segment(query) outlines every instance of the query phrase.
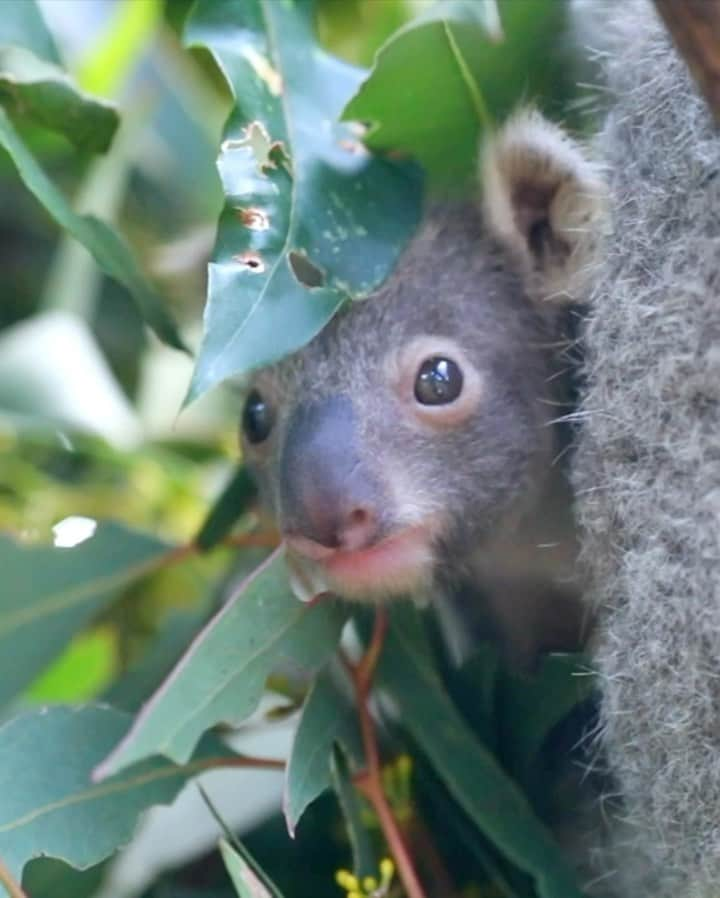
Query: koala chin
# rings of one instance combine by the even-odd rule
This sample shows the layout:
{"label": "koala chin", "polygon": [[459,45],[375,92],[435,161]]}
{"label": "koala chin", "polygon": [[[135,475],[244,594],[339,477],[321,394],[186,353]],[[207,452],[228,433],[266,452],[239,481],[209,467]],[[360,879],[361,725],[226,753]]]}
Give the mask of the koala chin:
{"label": "koala chin", "polygon": [[570,592],[577,598],[578,583],[574,573],[575,538],[568,491],[557,459],[563,449],[559,421],[567,412],[566,325],[569,305],[582,297],[603,214],[603,184],[595,166],[576,143],[534,111],[522,111],[482,148],[480,174],[482,202],[432,207],[390,279],[368,299],[347,305],[309,345],[281,362],[256,373],[248,391],[242,423],[244,453],[288,547],[288,557],[301,594],[330,590],[354,601],[380,601],[403,595],[442,596],[460,609],[463,620],[475,619],[511,653],[531,657],[541,650],[576,648],[584,636],[580,611],[568,614]]}

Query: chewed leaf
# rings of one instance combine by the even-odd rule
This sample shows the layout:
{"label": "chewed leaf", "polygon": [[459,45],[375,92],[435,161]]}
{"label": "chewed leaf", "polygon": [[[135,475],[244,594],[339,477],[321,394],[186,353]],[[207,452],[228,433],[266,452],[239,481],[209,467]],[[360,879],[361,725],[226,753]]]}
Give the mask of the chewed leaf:
{"label": "chewed leaf", "polygon": [[210,271],[203,343],[187,399],[192,400],[226,378],[269,363],[302,346],[318,332],[345,300],[368,295],[385,279],[420,218],[421,191],[415,169],[372,157],[357,143],[350,126],[338,123],[339,113],[359,83],[362,73],[318,48],[312,30],[312,3],[286,3],[273,0],[228,0],[224,4],[198,0],[187,30],[187,43],[205,45],[211,50],[233,93],[235,105],[227,125],[218,164],[226,199]]}

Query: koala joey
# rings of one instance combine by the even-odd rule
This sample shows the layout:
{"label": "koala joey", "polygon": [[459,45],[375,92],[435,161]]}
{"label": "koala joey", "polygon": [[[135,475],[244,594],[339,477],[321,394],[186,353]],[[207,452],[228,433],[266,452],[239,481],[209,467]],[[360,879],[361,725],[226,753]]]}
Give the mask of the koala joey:
{"label": "koala joey", "polygon": [[351,600],[377,601],[410,595],[460,607],[463,620],[474,620],[514,661],[531,662],[541,650],[572,650],[582,641],[584,624],[574,567],[575,538],[567,485],[558,457],[563,453],[558,421],[567,410],[565,327],[568,306],[581,293],[602,201],[602,184],[595,167],[563,132],[532,111],[516,115],[484,148],[481,170],[483,204],[450,204],[432,209],[389,280],[368,299],[351,303],[304,349],[253,376],[242,417],[244,453],[286,543],[290,568],[308,596],[328,589]]}

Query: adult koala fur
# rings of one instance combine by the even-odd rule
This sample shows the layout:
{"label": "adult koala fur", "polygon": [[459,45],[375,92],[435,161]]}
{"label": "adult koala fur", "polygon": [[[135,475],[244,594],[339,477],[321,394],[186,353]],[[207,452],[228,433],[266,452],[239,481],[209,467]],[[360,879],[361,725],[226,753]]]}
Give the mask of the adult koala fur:
{"label": "adult koala fur", "polygon": [[[648,0],[598,3],[589,11],[603,13],[601,58],[610,106],[597,146],[608,167],[613,231],[599,266],[586,327],[587,377],[580,438],[574,464],[584,561],[591,578],[590,598],[598,614],[593,656],[603,678],[601,753],[617,781],[622,798],[623,833],[616,836],[615,878],[619,895],[708,898],[720,894],[720,291],[720,140],[707,108]],[[643,858],[645,871],[658,875],[652,886],[633,878],[631,858]]]}

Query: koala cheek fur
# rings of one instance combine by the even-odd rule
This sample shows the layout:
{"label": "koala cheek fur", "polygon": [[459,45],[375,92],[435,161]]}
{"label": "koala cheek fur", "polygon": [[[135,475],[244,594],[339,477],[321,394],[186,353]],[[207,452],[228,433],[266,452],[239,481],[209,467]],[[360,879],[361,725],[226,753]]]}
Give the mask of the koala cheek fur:
{"label": "koala cheek fur", "polygon": [[[591,579],[590,597],[600,622],[593,647],[603,686],[601,750],[623,796],[622,823],[615,836],[615,853],[603,857],[608,882],[616,882],[615,893],[643,898],[711,898],[720,892],[720,362],[720,138],[688,72],[648,0],[627,0],[607,5],[601,38],[607,44],[600,59],[607,82],[610,108],[597,144],[608,166],[614,228],[597,271],[586,330],[587,380],[582,430],[574,465],[584,562]],[[645,858],[636,875],[636,858]]]}

